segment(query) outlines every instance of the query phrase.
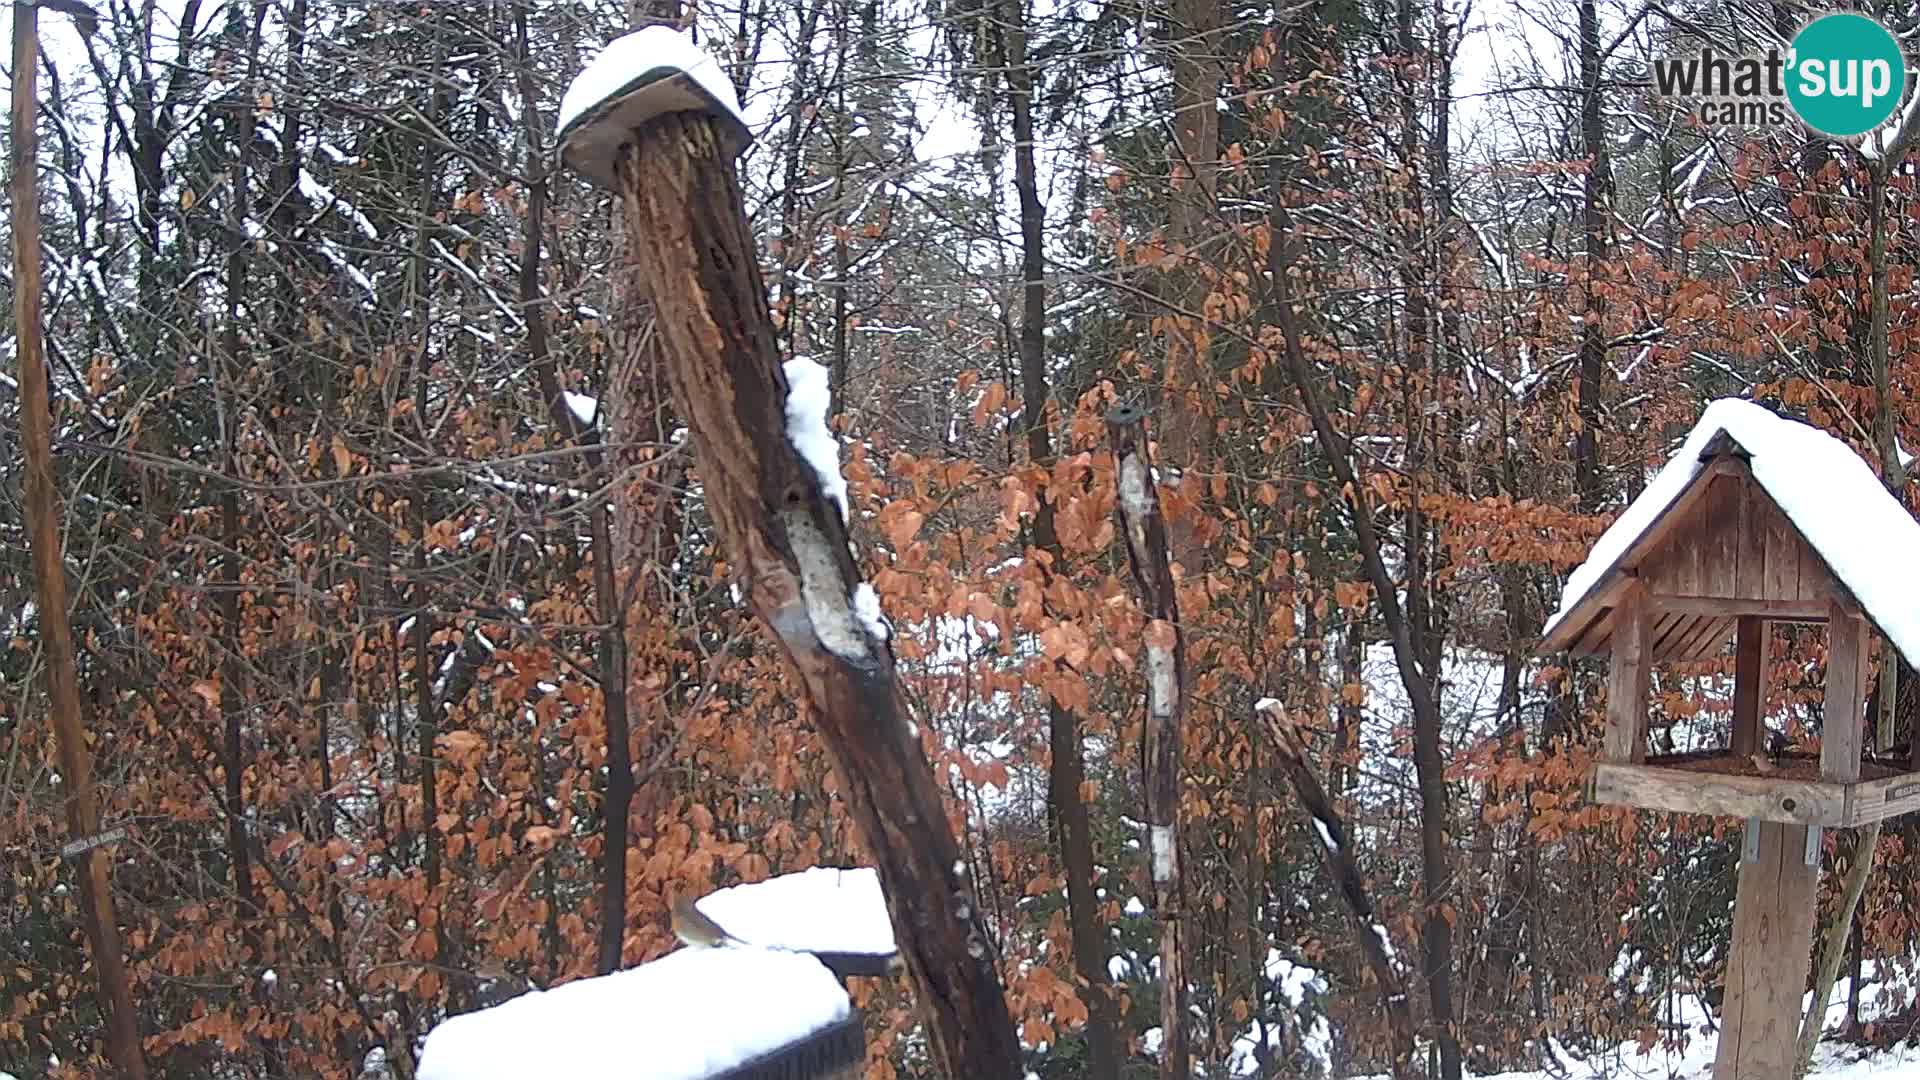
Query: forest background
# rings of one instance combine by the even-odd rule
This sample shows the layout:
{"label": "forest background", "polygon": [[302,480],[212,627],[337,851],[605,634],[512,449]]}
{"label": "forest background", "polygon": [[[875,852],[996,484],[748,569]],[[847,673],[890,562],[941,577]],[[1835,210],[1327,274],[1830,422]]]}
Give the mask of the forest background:
{"label": "forest background", "polygon": [[[712,541],[691,459],[658,379],[645,299],[621,273],[607,197],[554,165],[552,120],[564,85],[602,43],[648,18],[689,24],[734,80],[758,138],[740,165],[785,351],[827,365],[860,542],[1036,1074],[1148,1076],[1161,1037],[1141,817],[1142,625],[1115,530],[1103,414],[1120,401],[1147,407],[1173,537],[1190,674],[1183,789],[1194,1061],[1210,1075],[1339,1075],[1383,1069],[1393,1033],[1257,698],[1277,698],[1342,816],[1437,1076],[1540,1065],[1550,1045],[1577,1052],[1679,1036],[1683,999],[1718,1000],[1739,836],[1722,822],[1588,805],[1580,795],[1604,707],[1602,671],[1531,653],[1567,572],[1713,397],[1746,396],[1824,427],[1879,464],[1910,507],[1902,447],[1920,445],[1912,256],[1920,207],[1905,160],[1786,131],[1705,130],[1645,86],[1650,60],[1708,42],[1737,55],[1805,21],[1798,3],[1465,0],[716,0],[709,2],[110,0],[92,36],[45,17],[40,175],[54,434],[83,695],[106,825],[124,827],[112,879],[147,1056],[156,1077],[407,1076],[416,1043],[442,1017],[664,952],[667,896],[862,858],[819,747]],[[105,1067],[47,703],[22,505],[16,372],[0,375],[0,1067],[23,1077],[94,1075]],[[1914,1030],[1915,825],[1892,823],[1856,923],[1848,1034],[1884,1044]],[[1654,737],[1679,750],[1725,737],[1732,685],[1724,661],[1659,673]],[[1771,659],[1773,725],[1798,742],[1818,737],[1824,660],[1820,635],[1780,635]],[[927,1074],[903,985],[857,986],[871,1028],[869,1076]],[[1339,439],[1319,438],[1280,348],[1278,280],[1292,281],[1314,391]],[[1392,590],[1384,605],[1353,507],[1365,505]],[[1822,934],[1852,838],[1829,835]],[[1920,11],[1878,11],[1904,37],[1920,31]]]}

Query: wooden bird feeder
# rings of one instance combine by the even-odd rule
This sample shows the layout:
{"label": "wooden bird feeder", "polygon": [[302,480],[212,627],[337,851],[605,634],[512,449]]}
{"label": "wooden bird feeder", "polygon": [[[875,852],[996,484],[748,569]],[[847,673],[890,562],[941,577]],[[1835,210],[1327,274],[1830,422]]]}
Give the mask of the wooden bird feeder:
{"label": "wooden bird feeder", "polygon": [[[1715,1080],[1790,1076],[1807,970],[1823,826],[1861,826],[1920,808],[1920,777],[1908,762],[1863,756],[1864,708],[1874,627],[1912,662],[1920,657],[1920,589],[1911,560],[1920,549],[1920,528],[1860,458],[1831,436],[1747,402],[1721,401],[1711,406],[1682,449],[1597,543],[1586,564],[1573,574],[1540,651],[1609,656],[1607,729],[1590,790],[1601,803],[1747,819]],[[1654,663],[1706,660],[1722,656],[1730,638],[1735,644],[1735,684],[1730,742],[1724,749],[1657,755],[1648,754],[1648,689]],[[1771,753],[1765,737],[1767,638],[1772,623],[1824,624],[1829,640],[1819,754]]]}

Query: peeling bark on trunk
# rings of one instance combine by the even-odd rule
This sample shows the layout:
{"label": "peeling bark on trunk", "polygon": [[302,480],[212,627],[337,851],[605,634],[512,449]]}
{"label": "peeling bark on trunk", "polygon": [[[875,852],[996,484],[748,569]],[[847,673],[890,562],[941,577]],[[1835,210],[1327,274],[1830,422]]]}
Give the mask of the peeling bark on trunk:
{"label": "peeling bark on trunk", "polygon": [[858,578],[840,508],[823,493],[822,481],[785,436],[787,385],[736,174],[710,118],[677,112],[649,121],[620,152],[617,191],[631,259],[655,305],[674,404],[690,430],[712,524],[756,614],[773,632],[800,686],[800,708],[820,733],[864,845],[878,866],[898,944],[919,1000],[936,1069],[955,1078],[1018,1076],[1022,1059],[977,901],[967,889],[958,849],[932,768],[908,722],[889,649],[852,610]]}
{"label": "peeling bark on trunk", "polygon": [[1144,637],[1147,679],[1147,714],[1143,731],[1144,787],[1153,901],[1161,923],[1161,1077],[1186,1078],[1190,1073],[1190,1052],[1187,1028],[1187,926],[1180,852],[1182,741],[1185,706],[1185,648],[1171,567],[1169,538],[1152,475],[1142,413],[1123,406],[1107,416],[1118,494],[1115,505],[1136,591],[1148,621]]}

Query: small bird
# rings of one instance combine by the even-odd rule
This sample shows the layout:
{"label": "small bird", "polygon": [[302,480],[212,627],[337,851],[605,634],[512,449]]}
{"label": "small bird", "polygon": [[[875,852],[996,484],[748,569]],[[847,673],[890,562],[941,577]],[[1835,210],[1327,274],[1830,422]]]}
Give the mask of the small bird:
{"label": "small bird", "polygon": [[1761,776],[1770,775],[1777,771],[1777,767],[1764,751],[1754,751],[1750,756],[1750,761]]}
{"label": "small bird", "polygon": [[695,947],[706,948],[719,947],[729,944],[745,944],[695,907],[693,902],[684,895],[676,894],[671,901],[671,926],[676,937],[684,944]]}

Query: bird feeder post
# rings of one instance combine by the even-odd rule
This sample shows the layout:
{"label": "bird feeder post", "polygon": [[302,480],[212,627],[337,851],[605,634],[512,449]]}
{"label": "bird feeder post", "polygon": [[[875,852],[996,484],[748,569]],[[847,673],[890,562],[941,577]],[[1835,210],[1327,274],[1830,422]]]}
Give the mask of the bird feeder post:
{"label": "bird feeder post", "polygon": [[614,42],[577,78],[563,103],[558,146],[567,165],[614,190],[629,263],[652,301],[674,408],[689,432],[705,508],[731,573],[782,649],[798,687],[797,706],[820,735],[863,845],[877,866],[900,954],[918,999],[934,1064],[944,1077],[1018,1077],[1022,1061],[991,946],[932,770],[899,691],[885,625],[850,551],[837,443],[825,425],[826,373],[806,359],[783,365],[733,160],[747,139],[730,87],[711,60],[676,32],[655,26]]}

